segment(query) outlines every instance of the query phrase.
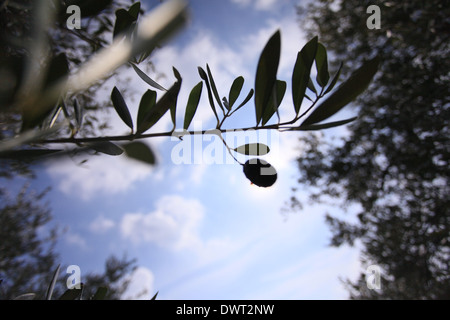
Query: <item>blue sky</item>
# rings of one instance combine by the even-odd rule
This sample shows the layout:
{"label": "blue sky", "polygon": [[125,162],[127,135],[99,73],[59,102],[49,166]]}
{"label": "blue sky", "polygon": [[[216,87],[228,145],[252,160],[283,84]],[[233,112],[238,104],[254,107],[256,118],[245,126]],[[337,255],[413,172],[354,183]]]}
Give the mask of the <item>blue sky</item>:
{"label": "blue sky", "polygon": [[[39,168],[39,177],[33,184],[39,187],[52,186],[48,198],[56,223],[68,229],[57,244],[64,264],[80,265],[82,274],[103,269],[105,259],[112,254],[138,259],[138,267],[126,297],[133,297],[144,289],[148,291],[140,298],[146,298],[159,291],[158,299],[345,299],[347,294],[338,277],[355,279],[360,269],[357,249],[345,247],[337,249],[328,247],[330,233],[324,222],[324,213],[343,214],[338,208],[321,206],[305,207],[303,211],[286,215],[281,211],[291,194],[290,187],[296,187],[296,157],[301,156],[302,149],[297,140],[301,133],[255,132],[246,138],[251,142],[268,142],[272,151],[264,158],[275,166],[278,172],[278,180],[274,186],[266,189],[251,185],[242,172],[242,167],[231,159],[219,141],[211,136],[185,137],[183,142],[169,138],[158,138],[145,140],[157,152],[158,166],[150,167],[125,157],[95,156],[82,165],[78,164],[83,158],[46,163]],[[288,90],[280,110],[282,119],[294,116],[290,91],[290,77],[297,53],[307,41],[296,20],[295,1],[273,0],[190,0],[191,19],[185,29],[152,56],[157,73],[148,72],[167,88],[174,82],[172,65],[179,70],[184,80],[178,103],[177,123],[182,125],[184,110],[190,90],[201,80],[196,67],[209,65],[214,75],[221,96],[227,95],[232,82],[238,76],[245,77],[244,94],[253,86],[257,60],[266,42],[278,28],[282,32],[282,53],[278,77],[288,82]],[[104,95],[108,95],[114,85],[130,87],[132,95],[125,97],[132,115],[136,115],[140,97],[149,88],[131,71],[123,69],[119,79],[110,80]],[[208,129],[214,127],[214,118],[204,93],[191,129]],[[224,128],[236,128],[254,125],[253,100],[227,123]],[[175,164],[174,152],[180,145],[199,156],[196,164]],[[107,113],[112,127],[110,134],[124,134],[129,130],[114,113]],[[171,128],[170,116],[166,116],[151,131],[165,131]],[[243,136],[226,135],[227,142],[234,147]],[[213,148],[223,151],[222,161],[210,156]],[[328,135],[345,134],[345,129],[328,130]]]}

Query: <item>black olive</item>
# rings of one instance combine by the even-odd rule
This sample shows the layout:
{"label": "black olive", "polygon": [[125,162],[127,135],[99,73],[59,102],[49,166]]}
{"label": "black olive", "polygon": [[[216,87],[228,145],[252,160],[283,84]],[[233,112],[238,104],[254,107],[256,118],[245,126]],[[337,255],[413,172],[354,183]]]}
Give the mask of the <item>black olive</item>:
{"label": "black olive", "polygon": [[270,187],[276,182],[277,178],[277,173],[274,167],[269,163],[265,161],[260,159],[255,158],[247,161],[243,166],[243,170],[246,177],[254,184],[260,187]]}

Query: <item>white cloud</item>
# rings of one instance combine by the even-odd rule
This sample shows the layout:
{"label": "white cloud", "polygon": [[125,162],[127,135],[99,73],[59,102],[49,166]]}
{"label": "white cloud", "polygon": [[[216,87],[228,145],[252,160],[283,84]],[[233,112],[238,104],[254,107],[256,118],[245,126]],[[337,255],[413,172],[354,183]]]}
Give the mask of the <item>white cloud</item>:
{"label": "white cloud", "polygon": [[[153,171],[152,167],[143,163],[121,156],[114,157],[105,155],[95,156],[86,155],[87,162],[82,165],[78,165],[70,161],[57,161],[49,163],[47,167],[47,171],[52,178],[56,181],[60,190],[65,194],[78,196],[87,201],[101,195],[111,195],[121,193],[132,187],[133,183],[144,179]],[[77,161],[81,161],[79,157]]]}
{"label": "white cloud", "polygon": [[129,282],[127,289],[122,295],[122,299],[127,300],[148,300],[152,298],[156,292],[154,288],[154,275],[150,269],[143,267],[138,267],[126,278]]}
{"label": "white cloud", "polygon": [[100,216],[90,223],[89,228],[93,233],[104,233],[109,230],[115,226],[115,222],[102,216]]}
{"label": "white cloud", "polygon": [[77,246],[82,249],[85,250],[88,248],[86,240],[79,234],[78,233],[74,233],[70,231],[69,231],[65,234],[64,238],[67,243],[71,245]]}
{"label": "white cloud", "polygon": [[180,196],[173,195],[162,197],[156,204],[156,209],[149,213],[128,213],[124,215],[120,225],[121,232],[123,237],[137,244],[146,242],[155,244],[159,246],[176,250],[184,248],[189,248],[196,247],[200,241],[198,233],[198,229],[204,214],[204,208],[198,200],[192,199],[186,199]]}

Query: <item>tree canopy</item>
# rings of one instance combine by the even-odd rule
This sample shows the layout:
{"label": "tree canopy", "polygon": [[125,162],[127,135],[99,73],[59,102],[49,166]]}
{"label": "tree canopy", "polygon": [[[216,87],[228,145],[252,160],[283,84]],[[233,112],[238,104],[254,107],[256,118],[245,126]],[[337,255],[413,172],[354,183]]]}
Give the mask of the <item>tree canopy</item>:
{"label": "tree canopy", "polygon": [[[332,231],[331,245],[336,246],[358,242],[362,244],[362,261],[366,264],[378,264],[382,271],[381,290],[368,290],[363,271],[356,282],[347,281],[350,297],[357,299],[450,299],[450,201],[449,163],[450,139],[449,123],[450,117],[449,90],[450,84],[450,44],[449,21],[450,7],[443,1],[418,2],[414,1],[319,1],[298,9],[299,19],[311,34],[317,34],[335,59],[356,64],[363,60],[376,55],[380,57],[380,70],[368,90],[358,98],[354,104],[359,119],[348,126],[349,132],[339,143],[327,144],[315,136],[308,136],[300,140],[306,149],[298,159],[299,183],[315,203],[328,198],[334,204],[346,208],[355,203],[360,208],[356,215],[356,224],[329,214],[326,219]],[[381,29],[368,29],[365,22],[370,15],[365,11],[370,4],[379,6],[381,14]],[[293,204],[299,200],[295,196]]]}

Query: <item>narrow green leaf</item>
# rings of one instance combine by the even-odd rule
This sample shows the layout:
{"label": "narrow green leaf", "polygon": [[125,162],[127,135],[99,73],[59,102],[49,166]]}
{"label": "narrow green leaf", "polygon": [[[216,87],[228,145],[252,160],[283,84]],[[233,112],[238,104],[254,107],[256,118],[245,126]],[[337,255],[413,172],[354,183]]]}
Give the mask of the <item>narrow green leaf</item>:
{"label": "narrow green leaf", "polygon": [[81,284],[81,289],[77,289],[75,288],[66,290],[59,298],[59,300],[78,300],[80,297],[82,293],[83,288],[83,284]]}
{"label": "narrow green leaf", "polygon": [[77,125],[77,129],[81,128],[83,120],[83,110],[80,106],[77,99],[75,98],[74,97],[73,103],[75,118]]}
{"label": "narrow green leaf", "polygon": [[270,151],[269,147],[267,145],[260,143],[249,143],[251,144],[246,144],[241,146],[237,148],[232,149],[232,150],[245,155],[264,155],[269,153]]}
{"label": "narrow green leaf", "polygon": [[320,124],[302,125],[296,128],[293,128],[288,131],[309,131],[326,129],[339,126],[344,125],[353,121],[357,119],[357,117],[354,117],[349,119],[337,121],[326,123]]}
{"label": "narrow green leaf", "polygon": [[329,80],[330,76],[328,70],[328,65],[327,54],[326,49],[323,44],[319,43],[318,42],[316,55],[315,59],[316,63],[317,75],[316,79],[318,84],[322,87],[326,86]]}
{"label": "narrow green leaf", "polygon": [[50,283],[48,288],[47,289],[46,296],[46,300],[51,300],[54,289],[57,279],[59,275],[60,269],[60,265],[58,265],[53,275]]}
{"label": "narrow green leaf", "polygon": [[90,144],[89,143],[89,148],[90,148],[98,152],[114,156],[120,155],[123,153],[123,149],[122,149],[118,146],[115,144],[109,141],[101,141],[103,142],[98,142]]}
{"label": "narrow green leaf", "polygon": [[222,110],[224,113],[224,108],[221,101],[220,97],[218,93],[217,86],[216,88],[215,82],[208,64],[207,65],[207,71],[209,79],[211,86],[212,91],[217,102],[219,106]]}
{"label": "narrow green leaf", "polygon": [[286,86],[287,86],[285,81],[277,80],[275,85],[272,91],[272,94],[269,100],[268,106],[266,109],[262,119],[262,125],[264,125],[271,119],[274,114],[278,109],[284,97],[286,90]]}
{"label": "narrow green leaf", "polygon": [[297,57],[292,76],[292,95],[295,111],[298,116],[298,112],[299,113],[301,106],[308,84],[310,77],[311,68],[315,58],[317,49],[318,38],[314,37],[304,46],[298,54]]}
{"label": "narrow green leaf", "polygon": [[149,77],[140,69],[134,64],[132,63],[131,65],[135,71],[141,79],[152,87],[158,89],[158,90],[167,91],[165,88],[160,85],[155,81]]}
{"label": "narrow green leaf", "polygon": [[115,39],[119,34],[125,35],[125,32],[128,31],[136,20],[127,10],[123,9],[119,9],[115,12],[116,18],[116,19],[113,31],[113,39]]}
{"label": "narrow green leaf", "polygon": [[212,110],[217,120],[219,119],[217,113],[214,102],[213,96],[208,78],[208,77],[205,71],[200,67],[198,67],[198,71],[201,78],[205,81],[208,94],[208,99]]}
{"label": "narrow green leaf", "polygon": [[330,117],[342,109],[346,105],[352,101],[367,88],[378,69],[379,62],[379,58],[377,57],[366,62],[358,69],[343,83],[323,102],[315,109],[303,123],[305,125],[317,123]]}
{"label": "narrow green leaf", "polygon": [[133,130],[133,122],[129,111],[126,103],[122,95],[119,90],[115,87],[114,87],[111,94],[111,98],[114,107],[119,116],[122,120],[129,128]]}
{"label": "narrow green leaf", "polygon": [[12,299],[15,300],[33,300],[36,296],[36,294],[34,293],[24,293],[26,294],[22,294]]}
{"label": "narrow green leaf", "polygon": [[130,8],[128,9],[128,13],[135,19],[133,20],[137,20],[140,12],[141,7],[141,3],[139,2],[137,2],[130,6]]}
{"label": "narrow green leaf", "polygon": [[310,78],[308,82],[307,88],[314,92],[317,96],[317,91],[311,78]]}
{"label": "narrow green leaf", "polygon": [[182,78],[180,74],[176,68],[174,67],[173,66],[173,71],[175,76],[177,80],[178,86],[178,92],[176,93],[177,97],[175,99],[175,103],[173,103],[170,107],[170,112],[173,125],[173,130],[177,129],[176,128],[176,115],[177,99],[180,88],[181,88]]}
{"label": "narrow green leaf", "polygon": [[246,98],[244,100],[236,109],[236,110],[242,107],[243,106],[253,97],[254,91],[255,90],[251,89],[248,94]]}
{"label": "narrow green leaf", "polygon": [[232,85],[230,89],[228,101],[228,105],[227,109],[230,110],[236,101],[240,94],[244,83],[244,79],[241,75],[234,80]]}
{"label": "narrow green leaf", "polygon": [[149,129],[144,123],[145,118],[150,112],[154,106],[155,106],[156,102],[157,95],[155,91],[148,89],[144,94],[141,99],[138,111],[137,120],[137,131],[143,132]]}
{"label": "narrow green leaf", "polygon": [[200,81],[191,91],[190,95],[189,96],[186,108],[184,122],[184,129],[186,129],[187,130],[196,112],[200,99],[202,91],[203,86],[203,82]]}
{"label": "narrow green leaf", "polygon": [[[161,119],[168,110],[176,106],[178,96],[181,86],[180,81],[176,81],[174,84],[163,96],[154,106],[155,107],[148,108],[148,111],[143,118],[140,126],[138,126],[137,133],[142,133],[149,129]],[[139,111],[138,114],[139,117]]]}
{"label": "narrow green leaf", "polygon": [[107,293],[107,288],[105,287],[98,287],[95,294],[92,296],[92,300],[104,300]]}
{"label": "narrow green leaf", "polygon": [[155,156],[153,152],[150,147],[143,143],[138,141],[134,141],[123,145],[123,147],[127,156],[136,160],[138,160],[151,165],[154,165],[156,161]]}
{"label": "narrow green leaf", "polygon": [[261,121],[268,104],[272,90],[275,84],[280,57],[281,43],[281,37],[279,29],[268,41],[261,54],[258,62],[255,81],[255,102],[256,124],[258,125]]}
{"label": "narrow green leaf", "polygon": [[337,72],[336,73],[330,83],[326,90],[325,89],[324,95],[331,91],[334,87],[338,80],[343,66],[343,63],[341,62]]}

